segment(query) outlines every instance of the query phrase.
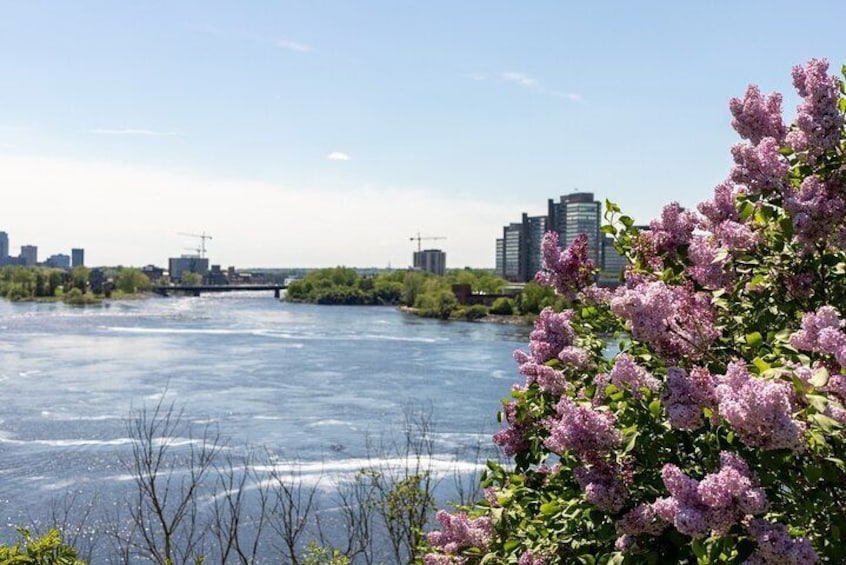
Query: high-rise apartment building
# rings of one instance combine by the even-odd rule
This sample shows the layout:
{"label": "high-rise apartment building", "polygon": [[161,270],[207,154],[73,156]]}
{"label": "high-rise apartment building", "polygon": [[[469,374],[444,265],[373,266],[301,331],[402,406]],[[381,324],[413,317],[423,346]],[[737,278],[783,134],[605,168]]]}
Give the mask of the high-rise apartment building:
{"label": "high-rise apartment building", "polygon": [[77,267],[84,266],[84,249],[80,248],[73,248],[71,251],[71,261],[72,267]]}
{"label": "high-rise apartment building", "polygon": [[21,247],[20,257],[21,263],[25,266],[36,266],[38,262],[37,259],[37,246],[29,245],[25,245]]}
{"label": "high-rise apartment building", "polygon": [[8,264],[9,260],[9,244],[8,233],[0,231],[0,266]]}
{"label": "high-rise apartment building", "polygon": [[495,265],[495,272],[498,276],[502,276],[504,269],[504,238],[496,238]]}
{"label": "high-rise apartment building", "polygon": [[567,195],[562,195],[557,203],[552,199],[548,199],[548,207],[549,229],[557,232],[559,236],[559,245],[563,248],[569,246],[577,236],[583,233],[587,235],[588,245],[588,256],[595,265],[601,268],[603,264],[603,241],[600,230],[602,213],[602,203],[594,199],[594,193],[575,192]]}
{"label": "high-rise apartment building", "polygon": [[543,264],[542,244],[545,234],[549,231],[556,231],[559,236],[559,245],[563,248],[571,244],[579,234],[586,233],[588,240],[588,256],[600,270],[603,265],[603,242],[600,231],[601,203],[594,200],[593,193],[575,193],[559,197],[559,202],[549,198],[547,215],[533,216],[523,213],[521,222],[504,226],[502,243],[497,239],[497,250],[496,271],[499,276],[515,282],[524,282],[532,280]]}
{"label": "high-rise apartment building", "polygon": [[446,253],[438,249],[427,249],[414,252],[413,259],[413,264],[414,268],[419,270],[433,273],[441,276],[445,274],[446,266]]}
{"label": "high-rise apartment building", "polygon": [[524,239],[523,234],[523,223],[512,223],[503,227],[503,235],[502,262],[503,268],[499,275],[510,281],[521,282],[526,280],[525,253],[521,254],[522,243]]}

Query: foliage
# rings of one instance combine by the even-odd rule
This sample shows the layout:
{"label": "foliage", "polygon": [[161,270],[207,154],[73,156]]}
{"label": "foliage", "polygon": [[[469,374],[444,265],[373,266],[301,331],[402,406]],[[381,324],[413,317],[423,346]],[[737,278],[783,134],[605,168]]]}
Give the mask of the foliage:
{"label": "foliage", "polygon": [[149,291],[151,287],[151,283],[148,277],[138,269],[132,268],[121,268],[118,272],[115,281],[115,285],[120,292],[127,294],[133,294],[144,291]]}
{"label": "foliage", "polygon": [[[307,274],[301,279],[289,283],[285,299],[295,302],[304,302],[322,304],[365,305],[403,305],[421,309],[418,313],[425,317],[448,318],[456,310],[457,302],[452,291],[453,284],[468,284],[473,292],[498,293],[506,282],[486,271],[461,270],[453,271],[442,277],[427,272],[411,271],[398,271],[382,273],[375,275],[359,275],[352,269],[344,267],[317,270]],[[467,308],[456,312],[461,319],[477,319],[487,313],[478,308]]]}
{"label": "foliage", "polygon": [[430,533],[426,564],[679,563],[846,563],[846,465],[844,461],[846,413],[846,334],[842,316],[846,298],[846,177],[843,82],[827,74],[828,62],[813,60],[792,72],[801,99],[796,120],[788,129],[781,120],[781,95],[764,96],[752,85],[743,98],[730,101],[734,127],[747,141],[731,149],[735,164],[727,181],[716,187],[713,199],[698,205],[699,215],[672,203],[642,232],[609,201],[604,229],[629,263],[624,285],[613,292],[586,283],[591,271],[584,238],[561,252],[555,233],[548,234],[543,246],[544,270],[538,278],[574,302],[567,311],[542,310],[530,337],[529,351],[514,352],[525,384],[514,389],[501,414],[506,426],[493,439],[514,461],[513,468],[490,463],[484,481],[486,501],[437,515],[441,528]]}
{"label": "foliage", "polygon": [[196,286],[202,284],[202,278],[200,274],[192,272],[182,272],[180,280],[180,284],[186,286]]}
{"label": "foliage", "polygon": [[89,293],[84,293],[77,287],[73,287],[68,292],[63,294],[62,299],[65,303],[72,305],[87,305],[100,303],[102,299],[95,296]]}
{"label": "foliage", "polygon": [[64,543],[58,530],[52,528],[43,536],[36,538],[27,530],[18,528],[20,539],[14,546],[0,545],[0,565],[85,565],[78,558],[77,551],[72,547]]}
{"label": "foliage", "polygon": [[303,565],[349,565],[350,559],[342,554],[340,550],[336,549],[330,549],[319,545],[316,541],[312,541],[308,546],[303,561]]}
{"label": "foliage", "polygon": [[525,284],[519,300],[519,310],[523,315],[531,314],[538,315],[544,308],[551,307],[559,312],[566,301],[562,297],[557,297],[554,290],[550,287],[541,285],[534,281],[530,281]]}
{"label": "foliage", "polygon": [[508,298],[504,297],[500,297],[495,300],[490,309],[490,314],[501,315],[513,315],[515,311],[515,306],[514,301]]}
{"label": "foliage", "polygon": [[473,304],[475,305],[461,306],[452,311],[451,317],[457,319],[468,321],[474,321],[486,317],[488,314],[488,308],[480,304]]}

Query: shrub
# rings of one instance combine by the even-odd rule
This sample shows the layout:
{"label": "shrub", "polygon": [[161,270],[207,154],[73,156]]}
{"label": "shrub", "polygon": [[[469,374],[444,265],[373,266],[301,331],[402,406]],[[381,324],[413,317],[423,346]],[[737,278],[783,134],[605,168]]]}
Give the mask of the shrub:
{"label": "shrub", "polygon": [[511,299],[505,297],[501,297],[496,299],[490,309],[490,314],[503,315],[513,315],[515,310],[514,301]]}
{"label": "shrub", "polygon": [[[428,564],[516,563],[533,565],[559,563],[846,563],[846,465],[843,427],[846,423],[846,339],[843,317],[846,303],[846,175],[843,85],[827,73],[828,62],[815,59],[792,72],[801,100],[795,122],[789,128],[782,123],[780,94],[764,96],[752,85],[743,99],[732,99],[733,126],[747,142],[731,149],[735,164],[729,177],[695,213],[671,202],[643,232],[612,203],[607,203],[605,231],[614,236],[618,251],[630,261],[624,285],[613,293],[590,284],[593,273],[583,237],[561,252],[555,233],[548,234],[543,245],[544,267],[537,279],[573,302],[570,310],[544,309],[536,321],[527,352],[514,352],[525,383],[514,389],[501,414],[507,426],[493,437],[515,464],[507,468],[490,462],[484,480],[487,501],[437,516],[442,529],[429,534]],[[618,342],[618,352],[609,354],[608,342]]]}
{"label": "shrub", "polygon": [[468,321],[474,321],[486,317],[488,314],[488,310],[484,305],[478,304],[460,307],[453,311],[452,317]]}

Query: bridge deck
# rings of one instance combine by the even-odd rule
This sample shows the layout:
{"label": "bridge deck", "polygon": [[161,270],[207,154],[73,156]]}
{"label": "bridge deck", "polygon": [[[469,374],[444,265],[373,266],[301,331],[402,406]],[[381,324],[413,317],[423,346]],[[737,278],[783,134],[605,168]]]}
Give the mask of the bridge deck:
{"label": "bridge deck", "polygon": [[280,284],[241,284],[239,285],[158,285],[152,287],[152,291],[163,296],[168,296],[170,292],[189,294],[197,296],[204,292],[226,292],[249,291],[273,291],[276,298],[280,298],[280,291],[286,289],[288,285]]}

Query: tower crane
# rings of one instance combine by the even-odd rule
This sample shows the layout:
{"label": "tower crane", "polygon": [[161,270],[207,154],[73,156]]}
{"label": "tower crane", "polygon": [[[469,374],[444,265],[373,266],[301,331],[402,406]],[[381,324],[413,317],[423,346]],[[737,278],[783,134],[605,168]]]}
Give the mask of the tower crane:
{"label": "tower crane", "polygon": [[198,250],[200,254],[200,258],[204,258],[206,253],[206,240],[212,240],[212,236],[208,235],[204,232],[201,234],[187,233],[183,232],[179,232],[178,235],[199,238],[200,240],[200,246]]}
{"label": "tower crane", "polygon": [[416,236],[409,237],[410,241],[416,240],[418,244],[418,252],[422,251],[421,242],[423,240],[429,240],[448,239],[444,236],[428,236],[424,237],[418,232]]}

